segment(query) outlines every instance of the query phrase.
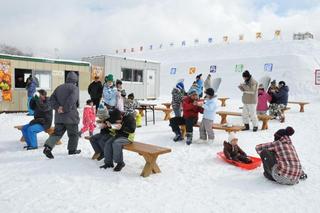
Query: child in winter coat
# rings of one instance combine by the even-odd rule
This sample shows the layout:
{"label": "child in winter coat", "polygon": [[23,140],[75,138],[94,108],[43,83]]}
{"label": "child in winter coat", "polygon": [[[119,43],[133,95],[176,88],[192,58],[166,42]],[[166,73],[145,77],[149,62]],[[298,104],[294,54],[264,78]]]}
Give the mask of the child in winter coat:
{"label": "child in winter coat", "polygon": [[117,94],[117,100],[116,107],[119,111],[124,112],[124,101],[126,94],[125,90],[123,89],[122,88],[122,82],[121,80],[117,80],[116,82]]}
{"label": "child in winter coat", "polygon": [[290,138],[295,132],[292,127],[288,127],[285,129],[281,129],[277,131],[274,135],[274,141],[269,143],[260,144],[256,146],[256,151],[260,156],[263,164],[264,170],[264,175],[267,179],[278,182],[279,184],[292,185],[299,183],[299,180],[306,180],[307,176],[302,169],[302,167],[299,158]]}
{"label": "child in winter coat", "polygon": [[128,113],[133,114],[136,120],[136,125],[137,127],[141,127],[142,125],[142,115],[141,117],[140,113],[136,112],[136,108],[139,107],[139,103],[134,99],[134,94],[132,93],[130,94],[129,94],[127,99],[125,99],[124,109],[125,113]]}
{"label": "child in winter coat", "polygon": [[203,106],[202,106],[204,110],[203,114],[203,118],[199,129],[200,134],[200,138],[198,141],[198,142],[202,142],[207,141],[207,137],[209,140],[209,142],[213,142],[214,138],[215,138],[214,133],[212,127],[214,122],[214,118],[216,113],[217,105],[217,101],[214,94],[214,90],[212,88],[208,88],[205,92],[206,96],[205,97],[205,102]]}
{"label": "child in winter coat", "polygon": [[197,101],[198,99],[198,95],[196,90],[192,89],[188,91],[188,96],[184,98],[183,103],[183,117],[175,117],[170,119],[170,125],[172,129],[172,130],[175,134],[174,140],[175,142],[183,140],[183,136],[181,135],[181,131],[179,125],[185,125],[187,133],[186,132],[187,139],[186,144],[189,145],[192,143],[193,131],[193,127],[196,123],[197,124],[199,112],[203,114],[203,109]]}
{"label": "child in winter coat", "polygon": [[109,109],[114,109],[117,103],[117,89],[114,87],[113,82],[113,75],[109,74],[109,75],[105,77],[105,83],[103,87],[103,99],[104,103],[107,107]]}
{"label": "child in winter coat", "polygon": [[225,156],[227,159],[236,161],[248,164],[253,162],[252,161],[252,160],[248,158],[246,154],[238,145],[238,138],[236,138],[234,133],[230,133],[228,138],[228,142],[224,141],[224,147],[223,151]]}
{"label": "child in winter coat", "polygon": [[171,93],[172,95],[172,108],[174,112],[176,118],[177,117],[181,117],[182,102],[184,94],[184,86],[183,82],[178,82],[176,85],[175,89],[174,87]]}
{"label": "child in winter coat", "polygon": [[268,101],[269,103],[272,99],[272,98],[267,92],[266,93],[262,84],[259,85],[258,93],[258,97],[257,112],[258,115],[265,115],[268,109]]}
{"label": "child in winter coat", "polygon": [[80,138],[82,134],[88,130],[89,130],[89,135],[92,136],[95,128],[95,116],[96,118],[95,106],[93,106],[93,102],[90,98],[86,103],[87,104],[84,108],[83,113],[83,126],[80,132],[79,131]]}

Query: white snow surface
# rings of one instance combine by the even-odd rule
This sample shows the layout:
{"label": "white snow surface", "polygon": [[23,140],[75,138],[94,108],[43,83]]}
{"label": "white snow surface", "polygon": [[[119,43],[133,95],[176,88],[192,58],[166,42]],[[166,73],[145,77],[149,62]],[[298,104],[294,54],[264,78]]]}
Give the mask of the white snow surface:
{"label": "white snow surface", "polygon": [[[274,132],[289,125],[294,127],[296,131],[292,138],[305,171],[308,175],[308,179],[294,186],[285,186],[266,180],[263,176],[261,167],[251,171],[246,171],[225,163],[217,157],[216,153],[222,150],[222,142],[227,139],[227,134],[223,131],[215,130],[216,138],[214,144],[193,144],[189,147],[183,142],[176,143],[172,141],[173,135],[167,121],[163,121],[163,112],[157,112],[156,125],[151,123],[136,130],[136,140],[142,142],[171,148],[173,152],[159,156],[158,161],[162,173],[143,178],[139,176],[144,164],[143,158],[135,153],[124,151],[126,166],[120,173],[116,173],[111,170],[98,169],[104,163],[91,160],[93,151],[89,143],[81,138],[79,142],[79,147],[82,151],[80,155],[74,156],[67,156],[67,136],[62,137],[63,144],[54,148],[53,152],[55,159],[49,160],[42,153],[42,146],[47,137],[44,133],[38,134],[39,149],[30,151],[23,150],[24,143],[19,142],[20,134],[13,126],[27,123],[31,118],[21,114],[0,114],[0,211],[4,213],[11,212],[35,213],[40,212],[171,212],[235,212],[239,213],[258,212],[291,212],[318,212],[320,208],[320,166],[319,155],[320,151],[318,131],[320,127],[319,117],[320,100],[318,99],[305,107],[305,112],[300,114],[298,106],[293,105],[286,115],[286,123],[281,124],[277,121],[271,121],[268,130],[255,132],[238,132],[239,144],[248,154],[257,156],[254,148],[256,144],[272,141]],[[220,109],[238,111],[241,103],[239,99],[227,100],[227,107]],[[241,117],[230,117],[228,121],[237,124],[241,123]],[[194,128],[194,139],[199,137],[198,129]],[[220,120],[217,115],[216,120]]]}

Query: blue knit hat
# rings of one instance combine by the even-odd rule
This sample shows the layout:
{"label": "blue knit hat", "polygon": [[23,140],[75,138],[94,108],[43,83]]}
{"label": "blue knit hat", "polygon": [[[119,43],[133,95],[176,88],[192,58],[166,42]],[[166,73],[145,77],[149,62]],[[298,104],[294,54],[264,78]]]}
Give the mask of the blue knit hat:
{"label": "blue knit hat", "polygon": [[179,90],[184,90],[184,83],[182,82],[180,82],[176,84],[176,88],[181,89]]}
{"label": "blue knit hat", "polygon": [[193,94],[198,94],[196,89],[192,88],[188,91],[188,96],[195,95]]}

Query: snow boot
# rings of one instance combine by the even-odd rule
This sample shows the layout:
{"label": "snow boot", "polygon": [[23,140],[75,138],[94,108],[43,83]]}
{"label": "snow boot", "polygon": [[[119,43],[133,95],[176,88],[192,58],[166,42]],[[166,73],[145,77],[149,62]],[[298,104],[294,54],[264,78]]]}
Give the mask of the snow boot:
{"label": "snow boot", "polygon": [[258,128],[259,127],[253,127],[253,132],[257,132]]}
{"label": "snow boot", "polygon": [[39,148],[37,147],[33,147],[29,146],[28,145],[27,150],[34,150]]}
{"label": "snow boot", "polygon": [[301,180],[306,180],[308,176],[307,175],[307,174],[303,172],[299,178]]}
{"label": "snow boot", "polygon": [[175,142],[183,140],[182,136],[180,132],[181,131],[176,131],[175,133],[175,137],[173,139],[174,143]]}
{"label": "snow boot", "polygon": [[46,156],[47,158],[51,159],[55,158],[54,157],[51,151],[52,151],[52,148],[47,145],[44,145],[45,148],[44,148],[43,152]]}
{"label": "snow boot", "polygon": [[280,116],[280,123],[284,123],[285,121],[285,116]]}
{"label": "snow boot", "polygon": [[95,152],[92,157],[92,160],[96,160],[100,157],[100,153],[96,152]]}
{"label": "snow boot", "polygon": [[79,130],[78,135],[81,139],[82,134],[81,130],[80,132]]}
{"label": "snow boot", "polygon": [[80,154],[81,152],[81,150],[69,150],[68,153],[70,155]]}
{"label": "snow boot", "polygon": [[106,163],[102,166],[99,167],[105,169],[109,168],[113,168],[114,166],[113,162],[109,162],[107,163]]}
{"label": "snow boot", "polygon": [[245,128],[243,129],[242,130],[242,131],[246,131],[250,129],[250,128],[249,124],[245,124]]}
{"label": "snow boot", "polygon": [[122,163],[118,163],[114,169],[115,172],[120,172],[121,171],[124,166],[125,168],[125,164],[123,161]]}
{"label": "snow boot", "polygon": [[191,145],[192,141],[192,139],[193,133],[191,132],[187,132],[186,135],[187,138],[186,143],[187,145]]}
{"label": "snow boot", "polygon": [[102,153],[100,153],[99,157],[95,160],[100,161],[103,159],[104,159],[104,154]]}

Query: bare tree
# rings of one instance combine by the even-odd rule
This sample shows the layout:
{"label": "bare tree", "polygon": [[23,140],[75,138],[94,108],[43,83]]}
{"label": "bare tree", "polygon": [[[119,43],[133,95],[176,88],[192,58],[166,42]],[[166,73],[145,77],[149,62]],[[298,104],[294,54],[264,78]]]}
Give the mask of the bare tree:
{"label": "bare tree", "polygon": [[33,56],[33,54],[31,53],[22,52],[22,51],[15,47],[4,44],[0,44],[0,53],[15,55],[24,56]]}

